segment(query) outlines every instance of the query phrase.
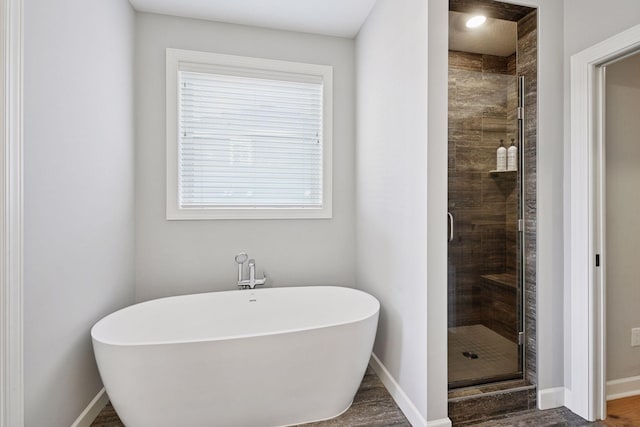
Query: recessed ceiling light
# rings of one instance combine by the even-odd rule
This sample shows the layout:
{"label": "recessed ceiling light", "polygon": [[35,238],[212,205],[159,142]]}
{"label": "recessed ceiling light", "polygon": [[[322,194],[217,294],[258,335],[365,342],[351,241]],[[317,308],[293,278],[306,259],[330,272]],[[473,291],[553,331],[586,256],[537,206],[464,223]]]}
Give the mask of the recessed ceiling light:
{"label": "recessed ceiling light", "polygon": [[484,24],[486,20],[486,17],[482,15],[477,15],[475,16],[474,16],[468,20],[467,19],[466,26],[469,28],[476,28]]}

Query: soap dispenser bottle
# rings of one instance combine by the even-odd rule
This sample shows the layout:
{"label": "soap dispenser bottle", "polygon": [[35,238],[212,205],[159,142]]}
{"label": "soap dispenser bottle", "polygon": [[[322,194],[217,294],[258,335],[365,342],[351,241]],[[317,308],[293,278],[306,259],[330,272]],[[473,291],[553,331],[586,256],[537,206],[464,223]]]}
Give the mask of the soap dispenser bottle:
{"label": "soap dispenser bottle", "polygon": [[507,163],[506,159],[507,155],[507,150],[504,145],[504,140],[501,139],[499,148],[497,150],[497,165],[496,170],[499,171],[505,171],[506,169]]}
{"label": "soap dispenser bottle", "polygon": [[507,151],[507,170],[512,171],[516,171],[517,169],[518,149],[515,144],[515,138],[511,138],[511,144]]}

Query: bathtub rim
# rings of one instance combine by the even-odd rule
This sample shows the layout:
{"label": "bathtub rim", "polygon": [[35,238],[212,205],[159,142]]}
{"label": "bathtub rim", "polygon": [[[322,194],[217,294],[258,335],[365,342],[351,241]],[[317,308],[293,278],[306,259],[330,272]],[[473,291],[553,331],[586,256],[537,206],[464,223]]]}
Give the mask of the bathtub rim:
{"label": "bathtub rim", "polygon": [[251,338],[294,333],[336,327],[362,322],[379,315],[381,306],[379,300],[374,296],[361,290],[344,286],[326,285],[311,285],[309,286],[273,287],[250,290],[259,292],[277,289],[300,288],[336,288],[345,289],[363,294],[367,297],[371,298],[375,304],[375,309],[369,315],[353,318],[348,321],[328,323],[309,327],[281,329],[276,331],[272,331],[248,334],[240,334],[221,337],[209,337],[205,338],[163,341],[162,340],[145,342],[129,342],[125,343],[112,340],[107,340],[96,337],[95,329],[104,321],[106,321],[112,316],[123,311],[132,309],[136,306],[150,304],[162,300],[209,294],[235,292],[248,292],[244,290],[237,289],[233,290],[205,292],[164,297],[154,299],[130,305],[122,308],[103,317],[92,326],[90,333],[93,342],[97,342],[104,345],[120,347],[128,347],[170,345],[190,344],[244,339]]}

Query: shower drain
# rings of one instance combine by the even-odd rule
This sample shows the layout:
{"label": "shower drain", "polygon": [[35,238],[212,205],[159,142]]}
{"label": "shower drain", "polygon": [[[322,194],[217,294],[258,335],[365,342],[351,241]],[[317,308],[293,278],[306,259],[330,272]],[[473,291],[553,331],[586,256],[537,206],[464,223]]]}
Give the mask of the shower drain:
{"label": "shower drain", "polygon": [[467,351],[463,351],[465,352],[461,352],[463,353],[461,354],[467,358],[472,359],[477,359],[480,357],[475,353]]}

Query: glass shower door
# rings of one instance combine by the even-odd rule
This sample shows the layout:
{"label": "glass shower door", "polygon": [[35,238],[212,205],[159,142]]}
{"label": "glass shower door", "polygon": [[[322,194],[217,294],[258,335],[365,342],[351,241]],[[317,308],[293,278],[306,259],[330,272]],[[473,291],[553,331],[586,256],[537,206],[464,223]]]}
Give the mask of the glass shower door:
{"label": "glass shower door", "polygon": [[[448,205],[449,209],[448,290],[449,387],[454,388],[522,377],[523,370],[522,271],[523,260],[521,222],[523,207],[521,171],[521,103],[519,79],[506,67],[489,72],[450,68],[449,81],[449,140]],[[506,157],[511,154],[511,163],[505,158],[505,165],[498,164],[497,150],[502,144]]]}

